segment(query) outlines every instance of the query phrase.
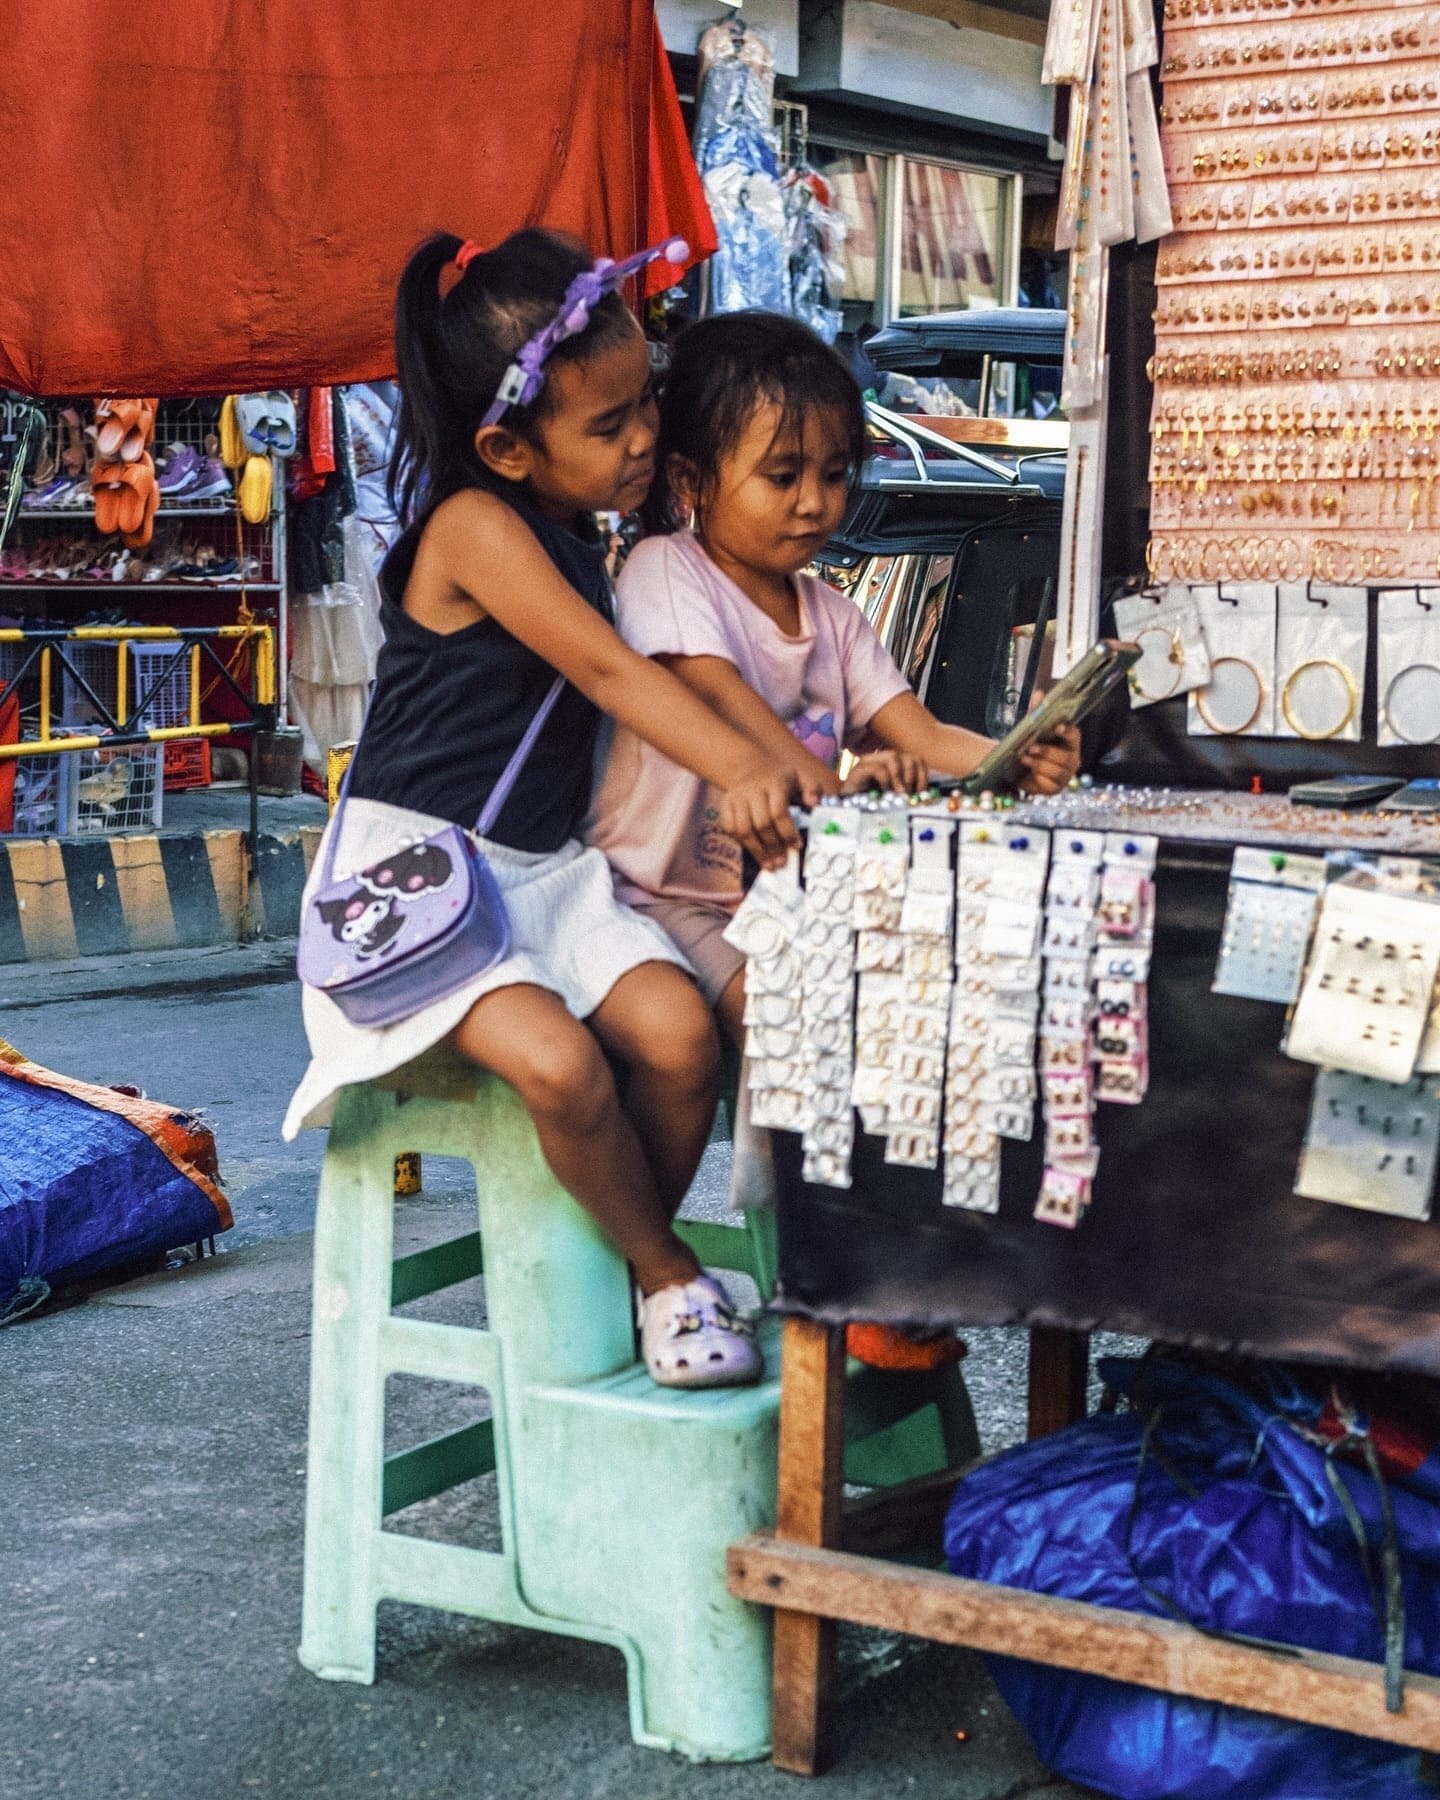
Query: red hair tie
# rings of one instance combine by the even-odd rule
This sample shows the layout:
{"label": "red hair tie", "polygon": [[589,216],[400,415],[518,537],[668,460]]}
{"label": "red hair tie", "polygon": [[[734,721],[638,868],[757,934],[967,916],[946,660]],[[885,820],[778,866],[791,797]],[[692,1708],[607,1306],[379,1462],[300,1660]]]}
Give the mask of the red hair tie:
{"label": "red hair tie", "polygon": [[440,293],[442,300],[447,297],[462,277],[472,260],[483,252],[483,246],[471,240],[465,240],[451,260],[441,268],[439,279]]}

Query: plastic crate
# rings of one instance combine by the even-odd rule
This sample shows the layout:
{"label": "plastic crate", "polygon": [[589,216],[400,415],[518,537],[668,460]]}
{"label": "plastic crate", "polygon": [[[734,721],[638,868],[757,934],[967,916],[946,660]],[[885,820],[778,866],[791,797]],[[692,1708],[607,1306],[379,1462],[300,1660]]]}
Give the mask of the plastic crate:
{"label": "plastic crate", "polygon": [[[117,698],[117,649],[119,641],[87,640],[67,642],[57,647],[54,669],[60,676],[59,690],[60,704],[55,714],[77,730],[105,724],[101,715],[72,673],[72,668],[101,702],[113,713]],[[70,667],[62,667],[58,659],[62,654]]]}
{"label": "plastic crate", "polygon": [[[132,711],[182,647],[176,641],[127,643],[130,663],[127,682],[128,726],[160,729],[189,723],[191,674],[188,654],[183,654],[140,716]],[[62,648],[67,661],[113,715],[117,704],[117,641],[91,640],[66,643]],[[75,727],[103,723],[100,715],[69,669],[61,669],[59,716]]]}
{"label": "plastic crate", "polygon": [[131,664],[128,702],[132,707],[147,694],[168,664],[175,664],[146,708],[143,717],[129,721],[134,725],[152,729],[173,727],[190,723],[191,680],[190,655],[177,641],[164,642],[131,642],[130,647]]}
{"label": "plastic crate", "polygon": [[178,791],[210,785],[212,779],[211,766],[211,745],[207,738],[166,741],[163,746],[164,787],[166,791]]}
{"label": "plastic crate", "polygon": [[70,786],[70,835],[109,835],[152,830],[163,823],[164,745],[143,743],[67,753],[77,767]]}
{"label": "plastic crate", "polygon": [[51,753],[14,759],[15,781],[12,825],[4,835],[31,838],[64,836],[70,829],[73,811],[73,792],[76,758],[74,754]]}

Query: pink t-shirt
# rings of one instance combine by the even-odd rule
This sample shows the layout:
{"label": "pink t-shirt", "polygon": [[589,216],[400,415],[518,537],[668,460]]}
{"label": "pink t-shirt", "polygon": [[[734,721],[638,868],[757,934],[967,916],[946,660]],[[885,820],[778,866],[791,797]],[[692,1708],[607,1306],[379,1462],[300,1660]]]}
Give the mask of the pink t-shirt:
{"label": "pink t-shirt", "polygon": [[[617,585],[617,625],[625,641],[642,655],[708,656],[726,659],[819,760],[832,766],[881,708],[908,686],[859,608],[832,586],[807,575],[796,576],[801,630],[789,637],[713,563],[688,531],[642,541],[625,564]],[[615,871],[617,895],[635,903],[658,897],[697,900],[733,908],[741,898],[742,853],[738,842],[718,828],[719,790],[674,763],[626,728],[615,726],[603,758],[585,837],[603,851]]]}

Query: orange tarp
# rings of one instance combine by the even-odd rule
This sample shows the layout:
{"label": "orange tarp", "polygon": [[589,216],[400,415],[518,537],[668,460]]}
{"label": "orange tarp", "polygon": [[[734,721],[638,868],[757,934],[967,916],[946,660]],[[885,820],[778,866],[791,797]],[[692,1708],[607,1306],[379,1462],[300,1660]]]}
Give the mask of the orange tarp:
{"label": "orange tarp", "polygon": [[7,146],[0,190],[0,383],[33,393],[179,393],[338,383],[389,373],[394,281],[411,246],[434,227],[492,242],[527,222],[576,232],[601,253],[626,254],[646,237],[654,28],[650,0],[344,0],[162,0],[138,9],[103,0],[0,0],[0,140]]}

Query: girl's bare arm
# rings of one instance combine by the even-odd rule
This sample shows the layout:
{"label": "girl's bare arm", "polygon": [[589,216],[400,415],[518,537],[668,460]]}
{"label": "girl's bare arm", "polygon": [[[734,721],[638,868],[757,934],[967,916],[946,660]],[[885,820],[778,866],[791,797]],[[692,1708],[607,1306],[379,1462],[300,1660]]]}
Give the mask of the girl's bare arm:
{"label": "girl's bare arm", "polygon": [[615,630],[567,583],[521,518],[498,498],[474,490],[456,496],[438,510],[428,530],[438,567],[469,604],[457,609],[456,628],[470,618],[489,615],[569,680],[601,709],[672,759],[725,791],[721,823],[764,863],[773,866],[799,839],[787,808],[801,786],[799,746],[792,741],[786,756],[769,756],[715,712],[671,673],[628,648]]}
{"label": "girl's bare arm", "polygon": [[[912,693],[898,695],[878,710],[868,728],[887,747],[919,756],[932,772],[960,776],[969,775],[993,746],[991,740],[979,734],[939,722]],[[1032,746],[1022,757],[1027,773],[1021,785],[1028,791],[1047,795],[1061,791],[1079,770],[1080,735],[1075,726],[1058,727],[1053,739]]]}

